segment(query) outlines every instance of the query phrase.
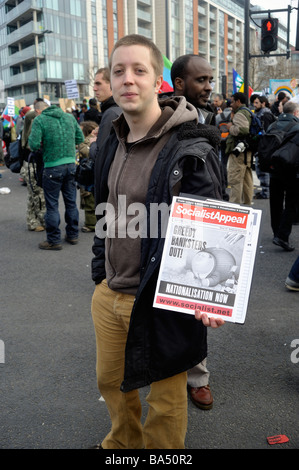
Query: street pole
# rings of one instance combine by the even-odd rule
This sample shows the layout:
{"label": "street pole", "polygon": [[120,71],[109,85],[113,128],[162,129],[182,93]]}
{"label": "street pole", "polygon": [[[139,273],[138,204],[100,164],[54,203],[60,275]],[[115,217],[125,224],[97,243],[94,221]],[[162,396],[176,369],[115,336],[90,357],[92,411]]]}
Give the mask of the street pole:
{"label": "street pole", "polygon": [[297,18],[297,24],[296,41],[296,45],[295,50],[298,51],[299,51],[299,0],[298,1]]}
{"label": "street pole", "polygon": [[248,99],[249,101],[248,90],[249,82],[248,78],[249,64],[249,39],[250,41],[249,33],[250,29],[249,28],[249,8],[250,4],[249,0],[245,0],[244,19],[245,20],[244,25],[244,78],[243,76],[244,84],[244,93],[246,97],[247,105],[249,104]]}

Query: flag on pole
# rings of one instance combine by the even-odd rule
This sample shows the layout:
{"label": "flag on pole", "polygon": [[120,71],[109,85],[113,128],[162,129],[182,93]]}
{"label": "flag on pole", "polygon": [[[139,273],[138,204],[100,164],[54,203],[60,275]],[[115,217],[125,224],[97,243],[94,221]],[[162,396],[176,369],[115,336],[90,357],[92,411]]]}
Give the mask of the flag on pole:
{"label": "flag on pole", "polygon": [[[244,81],[241,76],[237,73],[235,69],[233,69],[233,93],[240,92],[244,93]],[[248,96],[250,97],[253,92],[253,90],[249,85],[248,90]]]}
{"label": "flag on pole", "polygon": [[162,85],[160,89],[160,93],[171,92],[173,91],[172,83],[171,78],[171,72],[170,74],[172,64],[170,60],[165,56],[163,55],[164,66],[163,73],[163,81]]}
{"label": "flag on pole", "polygon": [[233,93],[240,92],[244,92],[244,82],[240,75],[239,75],[235,69],[233,69]]}

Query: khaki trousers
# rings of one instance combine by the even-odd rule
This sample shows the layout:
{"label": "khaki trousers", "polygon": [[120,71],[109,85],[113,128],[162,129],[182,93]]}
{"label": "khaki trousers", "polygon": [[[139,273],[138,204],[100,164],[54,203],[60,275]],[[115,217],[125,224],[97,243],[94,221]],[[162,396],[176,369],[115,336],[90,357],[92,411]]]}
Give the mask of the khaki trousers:
{"label": "khaki trousers", "polygon": [[252,171],[251,166],[251,152],[247,152],[247,164],[244,163],[244,153],[242,153],[237,157],[232,154],[229,155],[228,164],[228,185],[231,186],[231,189],[229,201],[233,203],[243,204],[247,205],[251,205],[254,190],[253,181]]}
{"label": "khaki trousers", "polygon": [[95,329],[97,349],[97,374],[98,386],[109,410],[112,425],[111,430],[102,443],[102,447],[108,449],[184,449],[184,444],[187,427],[187,373],[185,372],[177,375],[151,384],[150,391],[146,399],[149,406],[146,421],[142,427],[141,420],[142,410],[138,390],[134,390],[126,393],[121,392],[120,388],[124,375],[125,348],[131,313],[134,301],[134,296],[111,291],[105,279],[101,284],[96,286],[92,300],[92,315]]}

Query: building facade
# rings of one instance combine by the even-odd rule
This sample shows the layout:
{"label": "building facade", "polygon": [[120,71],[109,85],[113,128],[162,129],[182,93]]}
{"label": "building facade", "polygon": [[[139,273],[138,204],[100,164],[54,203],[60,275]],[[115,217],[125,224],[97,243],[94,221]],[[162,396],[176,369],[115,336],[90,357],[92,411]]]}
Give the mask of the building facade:
{"label": "building facade", "polygon": [[[92,86],[95,70],[108,64],[108,58],[116,40],[126,34],[135,33],[141,34],[153,40],[164,54],[172,61],[182,54],[193,53],[203,55],[213,66],[217,92],[232,92],[233,68],[241,75],[243,74],[244,36],[244,0],[44,0],[0,0],[0,78],[5,88],[5,96],[10,96],[16,99],[24,98],[27,104],[31,104],[37,96],[47,96],[53,102],[57,102],[59,97],[66,97],[64,82],[68,80],[77,80],[81,100],[86,96],[92,96]],[[255,47],[258,38],[255,27],[251,24],[250,45]]]}

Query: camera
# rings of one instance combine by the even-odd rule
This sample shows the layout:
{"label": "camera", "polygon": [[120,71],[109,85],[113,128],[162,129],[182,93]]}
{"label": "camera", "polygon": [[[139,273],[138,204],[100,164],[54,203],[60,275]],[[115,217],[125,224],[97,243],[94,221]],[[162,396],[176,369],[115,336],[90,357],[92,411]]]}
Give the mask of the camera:
{"label": "camera", "polygon": [[247,146],[246,145],[244,142],[239,142],[236,146],[232,151],[232,154],[236,155],[234,156],[239,156],[239,154],[244,152],[245,151]]}

